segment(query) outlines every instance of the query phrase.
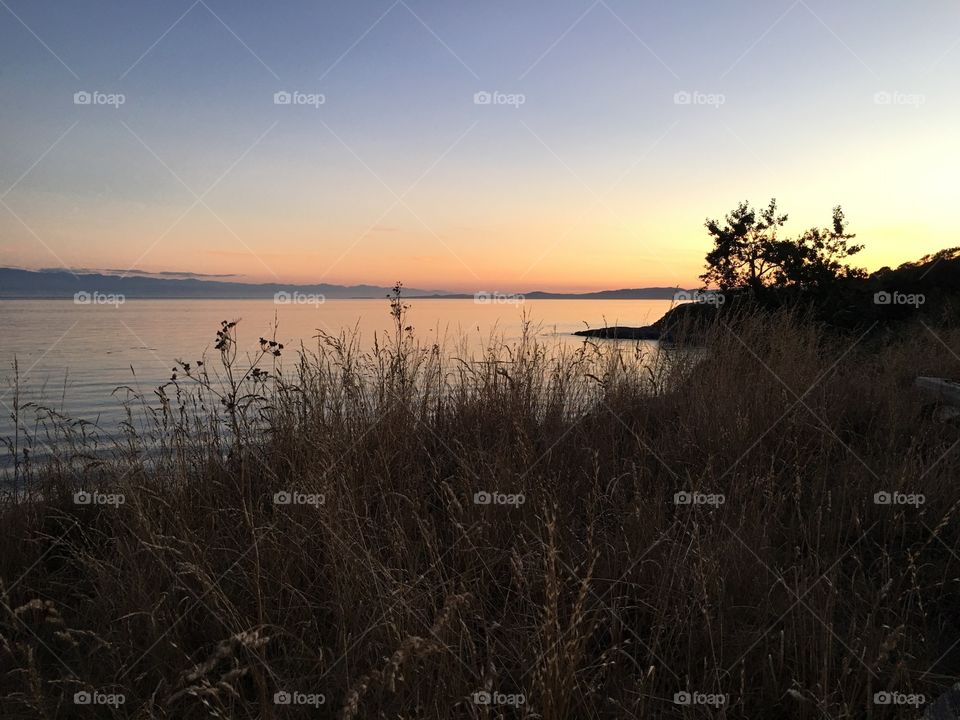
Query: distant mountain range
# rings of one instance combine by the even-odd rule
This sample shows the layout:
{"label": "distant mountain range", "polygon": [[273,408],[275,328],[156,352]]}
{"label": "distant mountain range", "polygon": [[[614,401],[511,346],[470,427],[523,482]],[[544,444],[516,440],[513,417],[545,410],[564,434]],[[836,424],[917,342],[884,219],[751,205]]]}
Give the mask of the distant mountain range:
{"label": "distant mountain range", "polygon": [[[32,271],[14,268],[0,268],[0,298],[72,298],[79,293],[121,294],[128,299],[250,299],[273,298],[279,293],[311,295],[322,295],[328,299],[385,298],[391,288],[372,285],[298,284],[265,283],[257,284],[216,280],[205,280],[194,277],[169,278],[132,273],[126,276],[101,272],[53,270]],[[672,299],[678,288],[652,288],[624,289],[584,293],[554,293],[538,291],[520,294],[526,299]],[[403,287],[403,296],[408,297],[452,299],[472,299],[477,295]],[[495,302],[500,298],[517,297],[503,293],[480,290]]]}
{"label": "distant mountain range", "polygon": [[[57,270],[31,271],[12,268],[0,268],[0,297],[13,298],[71,298],[78,293],[122,294],[128,299],[182,298],[187,299],[247,299],[272,298],[279,292],[321,295],[330,299],[365,298],[384,298],[391,288],[368,285],[345,286],[325,283],[304,285],[272,283],[256,284],[228,281],[203,280],[191,277],[173,279],[132,273],[127,276],[89,272]],[[443,291],[406,288],[402,291],[405,296],[416,297],[435,295]]]}
{"label": "distant mountain range", "polygon": [[[480,295],[492,296],[490,302],[497,303],[499,298],[506,302],[512,297],[521,297],[526,300],[545,299],[613,300],[618,299],[628,300],[637,299],[659,299],[672,300],[681,289],[677,288],[663,287],[654,287],[650,288],[634,288],[598,291],[583,293],[558,293],[539,291],[511,294],[487,291],[480,291],[476,294],[456,293],[429,295],[426,297],[449,299],[473,299]],[[685,292],[694,293],[693,289]]]}

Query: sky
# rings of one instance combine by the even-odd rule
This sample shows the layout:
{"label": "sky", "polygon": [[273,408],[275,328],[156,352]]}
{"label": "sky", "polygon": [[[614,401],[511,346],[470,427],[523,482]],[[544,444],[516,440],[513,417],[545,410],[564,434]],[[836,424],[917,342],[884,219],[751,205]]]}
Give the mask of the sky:
{"label": "sky", "polygon": [[952,0],[844,0],[483,0],[383,0],[254,2],[229,0],[0,0],[0,265],[30,268],[107,268],[236,276],[247,281],[393,284],[458,291],[576,291],[645,286],[695,286],[710,242],[702,224],[746,199],[759,206],[775,196],[790,216],[789,231],[828,225],[832,207],[840,203],[865,250],[856,263],[873,270],[960,243],[956,231],[960,145],[960,5]]}

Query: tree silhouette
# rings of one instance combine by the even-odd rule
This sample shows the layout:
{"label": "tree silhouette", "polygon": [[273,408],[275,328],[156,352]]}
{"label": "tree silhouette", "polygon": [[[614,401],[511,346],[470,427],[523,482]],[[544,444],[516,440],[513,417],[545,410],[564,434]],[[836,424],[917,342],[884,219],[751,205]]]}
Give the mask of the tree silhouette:
{"label": "tree silhouette", "polygon": [[714,248],[706,255],[707,271],[700,277],[707,286],[713,284],[724,290],[746,286],[757,292],[767,284],[778,269],[775,247],[777,242],[777,229],[784,225],[789,216],[779,214],[776,201],[772,199],[767,207],[759,212],[749,206],[748,202],[740,203],[726,218],[722,227],[719,221],[708,219],[705,225],[714,242]]}
{"label": "tree silhouette", "polygon": [[707,219],[706,227],[715,244],[706,257],[706,272],[700,277],[707,286],[714,285],[724,290],[747,286],[757,296],[766,287],[797,286],[810,289],[824,289],[842,278],[866,276],[865,270],[848,266],[843,261],[861,251],[863,246],[849,243],[855,236],[847,231],[846,219],[840,206],[833,208],[832,225],[828,228],[811,228],[795,239],[780,239],[776,231],[787,222],[788,215],[779,213],[776,200],[772,199],[767,207],[758,212],[745,201],[727,215],[723,226],[719,221]]}
{"label": "tree silhouette", "polygon": [[791,244],[795,251],[791,262],[786,265],[783,282],[811,288],[823,288],[842,278],[857,277],[861,278],[867,276],[864,269],[851,267],[842,261],[860,252],[864,246],[848,243],[857,236],[847,232],[847,223],[841,207],[837,205],[833,210],[831,228],[813,228],[808,230]]}

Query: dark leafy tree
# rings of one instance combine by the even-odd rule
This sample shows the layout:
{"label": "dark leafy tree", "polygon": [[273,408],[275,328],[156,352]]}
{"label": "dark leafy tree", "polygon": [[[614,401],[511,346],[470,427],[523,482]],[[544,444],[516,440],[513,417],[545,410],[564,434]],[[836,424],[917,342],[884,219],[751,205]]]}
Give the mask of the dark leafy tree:
{"label": "dark leafy tree", "polygon": [[850,243],[856,236],[848,232],[846,220],[841,206],[833,208],[832,225],[828,228],[811,228],[794,240],[784,244],[780,275],[777,279],[778,284],[799,286],[814,289],[823,289],[833,284],[839,279],[855,277],[862,278],[866,276],[865,269],[850,267],[844,261],[863,250],[864,246]]}
{"label": "dark leafy tree", "polygon": [[745,286],[757,291],[771,282],[779,267],[776,263],[777,230],[786,223],[788,216],[779,214],[776,201],[772,199],[767,207],[758,212],[745,201],[725,217],[725,224],[710,219],[706,220],[706,227],[714,242],[714,248],[706,255],[707,271],[700,277],[707,286],[715,286],[723,290]]}
{"label": "dark leafy tree", "polygon": [[779,212],[775,198],[759,212],[744,202],[726,216],[724,224],[716,220],[707,220],[706,227],[715,244],[706,257],[707,270],[701,277],[706,286],[715,286],[723,290],[747,286],[756,296],[766,287],[797,286],[810,289],[823,289],[843,278],[866,276],[865,270],[850,267],[844,261],[863,250],[863,246],[849,243],[856,236],[848,232],[846,220],[841,207],[834,208],[831,228],[811,228],[796,238],[780,238],[777,231],[786,223],[788,216]]}

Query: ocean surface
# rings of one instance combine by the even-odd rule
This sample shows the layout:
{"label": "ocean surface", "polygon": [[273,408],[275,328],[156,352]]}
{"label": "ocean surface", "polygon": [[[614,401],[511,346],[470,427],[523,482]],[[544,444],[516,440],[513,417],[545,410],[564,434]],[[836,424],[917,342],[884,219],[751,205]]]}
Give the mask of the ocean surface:
{"label": "ocean surface", "polygon": [[[113,432],[123,418],[122,394],[113,392],[120,386],[130,386],[152,399],[152,391],[169,379],[176,358],[191,362],[217,353],[212,349],[221,320],[236,321],[240,351],[255,352],[259,337],[272,338],[276,321],[276,339],[285,345],[288,364],[302,343],[308,348],[316,348],[318,329],[335,335],[343,329],[359,332],[363,346],[371,346],[375,333],[390,332],[392,322],[387,299],[329,300],[317,304],[304,297],[292,304],[277,304],[272,300],[127,300],[119,305],[101,297],[101,303],[77,304],[71,299],[0,300],[0,439],[12,436],[14,361],[19,367],[21,405],[30,402],[53,409],[71,418],[96,423],[100,429]],[[527,319],[545,344],[552,347],[579,345],[583,340],[571,334],[576,330],[607,325],[646,325],[657,321],[671,306],[670,300],[528,300],[520,304],[504,302],[478,303],[471,299],[409,299],[407,323],[413,326],[416,337],[425,344],[439,342],[453,355],[480,351],[493,335],[510,342],[518,338]]]}

